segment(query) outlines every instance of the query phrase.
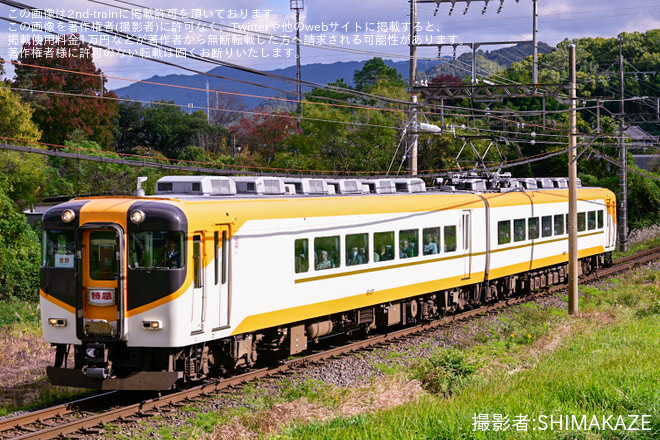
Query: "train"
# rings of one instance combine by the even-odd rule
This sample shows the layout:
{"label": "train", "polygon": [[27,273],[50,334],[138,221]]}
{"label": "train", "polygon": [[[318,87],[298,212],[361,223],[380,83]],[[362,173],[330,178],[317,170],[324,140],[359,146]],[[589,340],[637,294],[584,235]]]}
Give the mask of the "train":
{"label": "train", "polygon": [[[533,291],[566,280],[568,256],[568,187],[566,178],[515,179],[508,174],[461,174],[438,179],[428,184],[418,178],[327,179],[262,176],[166,176],[157,181],[153,195],[112,196],[77,198],[50,208],[42,217],[43,247],[40,286],[40,304],[44,339],[54,347],[54,364],[46,369],[52,384],[106,390],[165,390],[186,386],[206,378],[229,376],[255,366],[258,361],[296,356],[323,339],[342,334],[366,333],[433,319]],[[577,222],[579,270],[588,273],[611,264],[616,241],[616,197],[609,189],[578,186]]]}

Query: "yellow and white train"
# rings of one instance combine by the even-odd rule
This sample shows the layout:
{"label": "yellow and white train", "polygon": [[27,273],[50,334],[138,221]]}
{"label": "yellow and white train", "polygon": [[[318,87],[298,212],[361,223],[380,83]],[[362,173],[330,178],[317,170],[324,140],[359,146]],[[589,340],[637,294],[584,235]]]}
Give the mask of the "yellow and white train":
{"label": "yellow and white train", "polygon": [[[212,375],[226,375],[255,364],[258,355],[292,355],[306,350],[308,343],[331,334],[370,330],[424,320],[514,295],[523,295],[543,285],[557,283],[566,276],[568,195],[565,179],[502,179],[505,185],[494,185],[495,180],[455,177],[444,182],[444,187],[427,190],[421,179],[341,180],[180,176],[159,179],[155,196],[78,198],[51,208],[43,215],[43,257],[40,292],[44,339],[56,347],[55,364],[46,371],[53,384],[103,389],[165,389]],[[600,188],[578,188],[578,246],[582,270],[587,271],[610,264],[616,237],[616,201],[613,192]]]}

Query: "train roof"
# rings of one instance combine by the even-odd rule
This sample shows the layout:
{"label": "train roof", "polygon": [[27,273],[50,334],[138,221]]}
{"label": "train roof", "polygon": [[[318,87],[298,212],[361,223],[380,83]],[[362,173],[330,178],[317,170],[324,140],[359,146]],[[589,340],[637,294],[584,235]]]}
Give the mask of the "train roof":
{"label": "train roof", "polygon": [[[185,199],[203,197],[236,197],[240,198],[263,197],[318,196],[384,194],[417,194],[430,192],[463,193],[495,193],[530,190],[568,189],[568,179],[560,177],[550,178],[513,178],[508,174],[498,174],[483,176],[471,172],[432,180],[432,185],[428,187],[422,178],[338,178],[330,179],[309,177],[239,176],[166,176],[157,181],[154,196]],[[578,187],[582,186],[578,178]]]}

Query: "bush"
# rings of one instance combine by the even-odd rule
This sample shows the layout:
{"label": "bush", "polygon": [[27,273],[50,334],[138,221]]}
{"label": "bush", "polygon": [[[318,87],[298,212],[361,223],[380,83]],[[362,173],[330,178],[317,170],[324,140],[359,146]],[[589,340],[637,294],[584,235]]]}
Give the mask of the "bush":
{"label": "bush", "polygon": [[427,359],[422,360],[413,371],[413,376],[422,382],[423,387],[428,391],[435,394],[448,396],[452,394],[465,383],[477,372],[478,366],[473,362],[466,359],[462,351],[451,348],[433,354]]}
{"label": "bush", "polygon": [[24,215],[18,212],[16,206],[5,194],[0,191],[0,241],[0,298],[4,299],[13,298],[24,300],[34,301],[38,299],[40,249],[39,237],[29,226]]}

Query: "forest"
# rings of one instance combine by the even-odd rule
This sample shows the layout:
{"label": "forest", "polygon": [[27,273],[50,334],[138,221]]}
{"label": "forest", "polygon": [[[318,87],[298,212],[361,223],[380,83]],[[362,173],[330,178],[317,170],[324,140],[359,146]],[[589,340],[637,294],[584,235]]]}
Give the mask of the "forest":
{"label": "forest", "polygon": [[[189,112],[166,100],[147,104],[120,97],[105,87],[105,78],[96,66],[85,43],[69,36],[52,41],[26,43],[15,65],[15,75],[0,86],[0,136],[4,144],[134,161],[135,165],[98,162],[0,149],[0,297],[35,299],[39,282],[40,240],[38,228],[28,226],[22,211],[46,200],[84,195],[132,194],[138,176],[147,176],[147,195],[159,177],[172,171],[140,165],[146,162],[249,172],[284,174],[328,174],[346,176],[406,175],[407,169],[404,134],[408,120],[409,94],[407,80],[377,57],[367,61],[362,69],[355,71],[352,86],[341,79],[306,93],[299,103],[249,109],[230,91],[216,92],[207,112]],[[418,167],[420,177],[429,178],[461,170],[473,171],[475,158],[481,158],[491,171],[511,172],[515,177],[566,175],[568,119],[566,95],[518,97],[482,100],[443,95],[444,87],[471,83],[469,79],[444,71],[423,72],[429,87],[438,87],[436,98],[423,100],[418,110],[419,121],[441,127],[441,133],[419,134]],[[539,57],[539,91],[545,84],[567,84],[569,43],[577,45],[578,91],[579,175],[584,185],[599,185],[619,192],[618,150],[621,128],[639,127],[651,136],[660,136],[658,109],[660,100],[660,29],[641,33],[622,33],[616,38],[590,38],[566,40]],[[628,222],[632,229],[660,223],[660,174],[635,168],[631,153],[628,157]],[[532,61],[529,57],[503,70],[483,72],[479,84],[531,84]],[[629,152],[655,154],[653,142],[642,144],[628,137]],[[65,46],[71,56],[59,58],[40,55]],[[484,62],[487,54],[477,53],[477,62]],[[621,88],[624,92],[624,115],[621,111]]]}

